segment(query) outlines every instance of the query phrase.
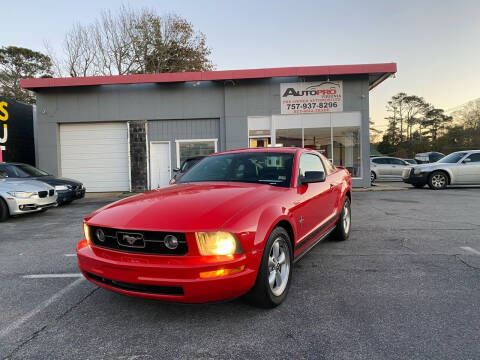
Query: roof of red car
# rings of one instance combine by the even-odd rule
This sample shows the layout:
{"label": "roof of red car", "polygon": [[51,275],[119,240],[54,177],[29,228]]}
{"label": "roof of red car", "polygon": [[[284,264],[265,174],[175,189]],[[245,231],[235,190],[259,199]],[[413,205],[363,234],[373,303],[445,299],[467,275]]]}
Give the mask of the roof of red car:
{"label": "roof of red car", "polygon": [[257,152],[266,153],[264,152],[273,153],[296,153],[297,151],[304,150],[310,150],[310,149],[295,147],[262,147],[258,148],[247,148],[231,150],[220,152],[214,153],[217,154],[233,153],[252,152]]}
{"label": "roof of red car", "polygon": [[377,63],[375,64],[337,65],[270,68],[239,70],[230,70],[195,72],[160,73],[150,74],[139,74],[104,76],[73,77],[63,78],[55,78],[21,79],[20,84],[22,88],[26,89],[35,90],[43,88],[88,86],[103,85],[128,84],[147,83],[165,83],[199,81],[217,81],[250,79],[284,77],[300,77],[323,76],[348,75],[357,75],[361,74],[369,76],[369,87],[372,89],[397,71],[397,67],[396,63]]}

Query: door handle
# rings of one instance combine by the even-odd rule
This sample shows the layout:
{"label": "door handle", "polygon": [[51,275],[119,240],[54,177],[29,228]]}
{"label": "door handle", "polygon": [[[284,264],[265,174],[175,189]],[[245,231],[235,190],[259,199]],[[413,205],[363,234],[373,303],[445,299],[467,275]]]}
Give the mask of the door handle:
{"label": "door handle", "polygon": [[330,189],[334,188],[336,185],[332,183],[330,183]]}

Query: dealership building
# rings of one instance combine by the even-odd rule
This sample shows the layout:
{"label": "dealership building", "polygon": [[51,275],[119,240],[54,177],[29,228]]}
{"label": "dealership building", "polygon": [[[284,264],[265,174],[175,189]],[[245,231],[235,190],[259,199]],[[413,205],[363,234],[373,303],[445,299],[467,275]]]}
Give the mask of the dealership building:
{"label": "dealership building", "polygon": [[167,185],[174,169],[189,157],[238,148],[274,146],[294,146],[312,148],[323,152],[336,165],[343,166],[351,172],[354,187],[370,187],[369,150],[369,91],[396,72],[396,63],[299,67],[242,70],[149,74],[72,78],[22,79],[21,87],[37,92],[37,166],[54,174],[81,180],[90,192],[116,191],[139,191]]}

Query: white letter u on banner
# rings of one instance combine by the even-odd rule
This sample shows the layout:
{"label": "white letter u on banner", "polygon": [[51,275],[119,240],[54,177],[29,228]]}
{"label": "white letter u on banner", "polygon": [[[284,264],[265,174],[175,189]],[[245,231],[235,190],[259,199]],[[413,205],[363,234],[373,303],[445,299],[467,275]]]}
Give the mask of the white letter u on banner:
{"label": "white letter u on banner", "polygon": [[0,138],[0,143],[6,143],[8,137],[7,124],[4,124],[3,127],[4,129],[3,133],[3,137]]}

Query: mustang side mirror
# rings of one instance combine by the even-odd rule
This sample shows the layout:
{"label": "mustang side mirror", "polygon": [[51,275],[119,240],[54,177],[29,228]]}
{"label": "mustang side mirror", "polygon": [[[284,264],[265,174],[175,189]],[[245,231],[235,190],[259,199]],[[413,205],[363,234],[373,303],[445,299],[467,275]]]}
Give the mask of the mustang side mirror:
{"label": "mustang side mirror", "polygon": [[320,182],[324,182],[326,178],[325,173],[326,172],[320,171],[306,171],[304,176],[301,178],[301,182],[302,186],[304,184]]}
{"label": "mustang side mirror", "polygon": [[462,163],[467,163],[471,162],[471,159],[469,158],[467,158],[463,160]]}

